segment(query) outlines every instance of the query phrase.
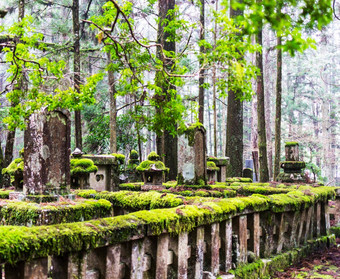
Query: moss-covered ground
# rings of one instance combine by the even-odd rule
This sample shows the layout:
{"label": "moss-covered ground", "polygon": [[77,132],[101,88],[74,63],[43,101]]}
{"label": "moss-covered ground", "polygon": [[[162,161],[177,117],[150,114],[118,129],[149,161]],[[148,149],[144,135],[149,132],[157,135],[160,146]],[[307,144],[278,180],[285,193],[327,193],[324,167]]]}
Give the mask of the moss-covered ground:
{"label": "moss-covered ground", "polygon": [[340,278],[340,240],[338,237],[337,241],[337,245],[330,248],[325,249],[316,251],[310,256],[305,258],[298,263],[288,268],[283,271],[276,272],[272,278],[278,279],[281,278],[287,279],[290,278],[306,278],[329,279]]}

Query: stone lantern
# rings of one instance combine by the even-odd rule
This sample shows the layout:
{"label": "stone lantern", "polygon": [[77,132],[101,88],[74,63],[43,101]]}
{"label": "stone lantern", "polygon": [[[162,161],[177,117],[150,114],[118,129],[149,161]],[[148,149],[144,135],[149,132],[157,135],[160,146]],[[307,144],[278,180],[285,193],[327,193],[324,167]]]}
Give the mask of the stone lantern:
{"label": "stone lantern", "polygon": [[216,182],[217,180],[217,172],[220,171],[220,168],[216,166],[215,162],[211,161],[208,161],[207,164],[207,169],[208,181],[212,181]]}
{"label": "stone lantern", "polygon": [[90,173],[98,171],[98,167],[94,165],[94,163],[91,159],[87,158],[82,158],[83,153],[80,149],[76,148],[72,154],[72,158],[70,162],[71,170],[71,184],[72,188],[75,188],[86,189],[90,187],[89,178],[90,180]]}
{"label": "stone lantern", "polygon": [[284,172],[282,174],[282,172],[277,176],[276,180],[280,182],[293,183],[306,183],[306,179],[304,177],[302,173],[302,171],[306,166],[306,165],[304,161],[299,161],[299,144],[296,142],[287,142],[285,145],[285,155],[286,161],[280,162],[280,167],[283,168]]}
{"label": "stone lantern", "polygon": [[164,163],[163,162],[159,160],[159,154],[158,156],[156,152],[151,152],[148,156],[146,161],[141,162],[139,166],[135,169],[143,174],[142,175],[142,176],[144,183],[143,187],[142,185],[142,190],[149,190],[153,189],[156,190],[162,188],[164,188],[162,184],[164,181],[164,174],[169,171],[169,168],[165,167]]}

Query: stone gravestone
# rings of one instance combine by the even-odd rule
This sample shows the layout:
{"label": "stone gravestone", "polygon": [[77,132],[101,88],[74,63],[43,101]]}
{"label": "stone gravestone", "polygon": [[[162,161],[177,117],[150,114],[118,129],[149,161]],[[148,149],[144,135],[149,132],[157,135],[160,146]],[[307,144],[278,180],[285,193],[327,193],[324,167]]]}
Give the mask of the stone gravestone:
{"label": "stone gravestone", "polygon": [[179,185],[183,184],[190,185],[205,185],[207,182],[207,174],[206,151],[206,131],[203,125],[194,125],[188,126],[179,138],[178,159],[178,176],[177,180]]}
{"label": "stone gravestone", "polygon": [[64,110],[59,110],[49,111],[44,108],[40,111],[29,116],[27,127],[24,134],[24,171],[23,175],[24,179],[24,194],[30,195],[39,194],[59,194],[69,191],[70,183],[70,115],[68,111]]}

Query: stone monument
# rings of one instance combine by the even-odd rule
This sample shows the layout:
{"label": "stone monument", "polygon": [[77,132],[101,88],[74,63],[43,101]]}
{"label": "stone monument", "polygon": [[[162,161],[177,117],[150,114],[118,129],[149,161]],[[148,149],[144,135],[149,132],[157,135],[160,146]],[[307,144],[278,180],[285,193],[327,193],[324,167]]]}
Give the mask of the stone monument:
{"label": "stone monument", "polygon": [[38,112],[33,114],[29,117],[27,127],[24,133],[24,157],[23,188],[24,194],[30,195],[39,194],[61,194],[69,191],[70,183],[70,115],[68,111],[64,110],[60,110],[48,111],[45,107]]}

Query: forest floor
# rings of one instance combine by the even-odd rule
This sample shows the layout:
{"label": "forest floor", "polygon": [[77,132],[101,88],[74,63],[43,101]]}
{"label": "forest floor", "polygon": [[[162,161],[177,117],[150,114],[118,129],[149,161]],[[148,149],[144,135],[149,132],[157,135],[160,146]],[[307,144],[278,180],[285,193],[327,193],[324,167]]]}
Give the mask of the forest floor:
{"label": "forest floor", "polygon": [[303,278],[326,279],[332,279],[336,278],[340,279],[340,238],[337,238],[337,245],[327,249],[317,251],[312,255],[297,264],[293,265],[285,270],[281,272],[276,272],[274,278],[281,278],[285,279],[292,278]]}

